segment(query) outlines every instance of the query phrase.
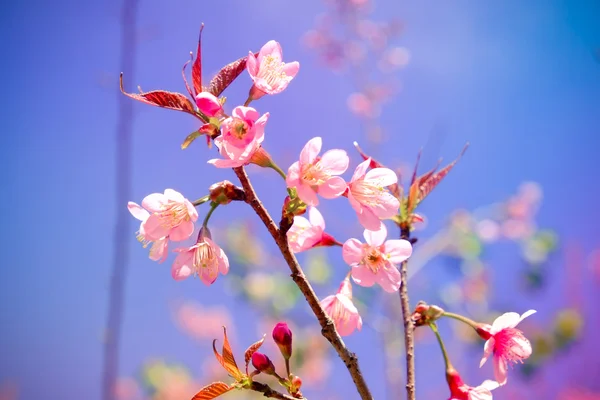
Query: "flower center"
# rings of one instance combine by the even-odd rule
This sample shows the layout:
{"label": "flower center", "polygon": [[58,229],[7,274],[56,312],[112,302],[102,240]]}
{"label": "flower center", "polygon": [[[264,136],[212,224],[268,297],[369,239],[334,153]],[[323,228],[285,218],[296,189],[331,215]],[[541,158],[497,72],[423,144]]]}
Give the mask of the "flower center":
{"label": "flower center", "polygon": [[282,80],[286,80],[288,78],[286,74],[283,69],[285,63],[274,57],[270,55],[266,55],[268,56],[263,57],[259,69],[258,73],[258,77],[264,80],[267,84],[273,88]]}
{"label": "flower center", "polygon": [[320,162],[320,158],[317,157],[315,161],[311,164],[306,165],[302,170],[301,179],[307,184],[311,186],[317,186],[321,185],[325,182],[330,178],[330,174],[325,170]]}
{"label": "flower center", "polygon": [[378,184],[378,182],[370,180],[368,182],[363,179],[354,182],[350,185],[350,189],[354,198],[360,203],[365,205],[372,206],[376,206],[380,203],[382,194],[388,191],[386,188]]}
{"label": "flower center", "polygon": [[234,118],[232,126],[232,132],[235,137],[240,140],[244,138],[247,133],[249,129],[249,128],[248,124],[244,121],[240,119],[236,118]]}
{"label": "flower center", "polygon": [[365,266],[374,273],[377,273],[380,269],[385,268],[386,261],[384,256],[378,248],[371,246],[367,244],[363,244],[363,252],[364,256],[360,263]]}
{"label": "flower center", "polygon": [[217,257],[213,248],[208,242],[204,241],[198,243],[194,254],[193,263],[195,273],[199,274],[202,268],[209,268],[215,265]]}
{"label": "flower center", "polygon": [[190,218],[187,207],[184,203],[174,202],[170,202],[162,206],[162,211],[158,213],[158,216],[162,226],[168,229],[173,228],[181,224],[182,222],[190,220]]}
{"label": "flower center", "polygon": [[528,341],[520,330],[513,328],[506,328],[495,335],[495,339],[494,354],[498,355],[507,361],[512,363],[523,362],[523,359],[529,356],[523,348],[523,344],[528,342]]}

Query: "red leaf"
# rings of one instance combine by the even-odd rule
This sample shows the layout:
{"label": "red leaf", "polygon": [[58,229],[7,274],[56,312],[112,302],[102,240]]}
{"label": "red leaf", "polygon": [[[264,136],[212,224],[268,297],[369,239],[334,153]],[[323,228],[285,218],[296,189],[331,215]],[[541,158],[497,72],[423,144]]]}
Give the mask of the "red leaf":
{"label": "red leaf", "polygon": [[262,339],[254,343],[250,346],[248,348],[245,352],[245,363],[246,373],[248,373],[248,366],[252,356],[262,345],[265,339],[266,335],[267,334],[265,334]]}
{"label": "red leaf", "polygon": [[216,357],[218,361],[229,374],[239,381],[243,377],[241,372],[238,367],[233,357],[232,351],[227,338],[225,326],[224,329],[224,342],[223,346],[222,355],[217,352],[215,344],[216,338],[213,342],[213,350]]}
{"label": "red leaf", "polygon": [[193,57],[192,53],[190,52],[191,59],[187,61],[186,62],[183,66],[182,71],[182,75],[186,88],[186,89],[189,94],[191,98],[195,98],[194,94],[193,94],[186,77],[186,68],[188,64],[192,61]]}
{"label": "red leaf", "polygon": [[120,75],[120,86],[121,92],[129,97],[147,104],[189,113],[197,117],[194,107],[188,98],[184,95],[180,93],[171,92],[159,90],[147,92],[142,92],[138,94],[125,92],[123,86],[123,74]]}
{"label": "red leaf", "polygon": [[209,92],[218,97],[244,70],[246,67],[247,55],[223,67],[210,82],[208,89]]}
{"label": "red leaf", "polygon": [[194,89],[196,95],[202,92],[202,76],[201,53],[201,38],[202,32],[204,28],[204,24],[202,23],[200,30],[196,55],[196,58],[193,64],[192,69],[192,81]]}
{"label": "red leaf", "polygon": [[434,174],[428,179],[419,186],[419,191],[418,195],[416,199],[416,204],[420,203],[445,177],[456,164],[460,159],[468,148],[469,144],[467,143],[459,155],[455,160],[438,172]]}
{"label": "red leaf", "polygon": [[234,388],[222,382],[214,382],[202,388],[191,400],[208,400],[213,399],[233,389]]}

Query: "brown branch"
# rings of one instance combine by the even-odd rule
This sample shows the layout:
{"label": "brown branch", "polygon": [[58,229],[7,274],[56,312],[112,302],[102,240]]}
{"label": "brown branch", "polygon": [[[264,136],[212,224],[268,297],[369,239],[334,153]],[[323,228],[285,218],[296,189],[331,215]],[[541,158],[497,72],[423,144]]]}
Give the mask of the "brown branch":
{"label": "brown branch", "polygon": [[299,399],[272,389],[270,386],[257,382],[252,382],[251,390],[262,393],[264,397],[277,399],[288,400],[299,400]]}
{"label": "brown branch", "polygon": [[322,328],[321,333],[332,345],[346,366],[353,380],[361,399],[366,400],[371,400],[373,397],[359,368],[357,356],[346,347],[335,327],[333,322],[320,305],[319,300],[306,277],[293,252],[290,250],[286,234],[292,223],[283,219],[281,229],[277,226],[257,196],[243,167],[238,167],[233,170],[239,179],[246,194],[246,201],[253,209],[262,221],[275,241],[291,271],[291,277],[301,291]]}
{"label": "brown branch", "polygon": [[[410,307],[407,285],[408,281],[407,272],[408,261],[402,262],[400,267],[401,279],[401,287],[399,291],[401,305],[403,317],[406,355],[406,372],[407,376],[406,381],[407,400],[416,400],[415,389],[415,375],[414,352],[414,326],[412,320],[412,315]],[[401,239],[410,240],[410,230],[405,227],[401,227],[400,237]]]}

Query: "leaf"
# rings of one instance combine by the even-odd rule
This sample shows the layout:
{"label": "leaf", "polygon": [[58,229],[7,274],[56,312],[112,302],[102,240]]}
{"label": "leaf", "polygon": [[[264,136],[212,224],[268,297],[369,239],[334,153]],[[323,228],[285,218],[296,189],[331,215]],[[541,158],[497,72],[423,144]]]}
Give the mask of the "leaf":
{"label": "leaf", "polygon": [[217,97],[243,72],[246,67],[247,55],[223,67],[210,82],[208,89],[208,91]]}
{"label": "leaf", "polygon": [[226,333],[226,329],[227,328],[223,327],[224,331],[224,342],[223,346],[222,355],[217,352],[215,344],[217,340],[215,339],[213,342],[213,349],[215,356],[219,362],[227,372],[237,380],[242,380],[243,376],[236,363],[233,357]]}
{"label": "leaf", "polygon": [[193,141],[202,135],[206,134],[208,138],[208,143],[210,143],[210,139],[217,129],[213,124],[207,123],[209,124],[205,124],[197,130],[188,135],[184,141],[181,145],[182,150],[186,149]]}
{"label": "leaf", "polygon": [[250,346],[249,346],[245,352],[245,364],[246,372],[248,375],[248,366],[252,356],[262,345],[265,339],[266,335],[266,333],[260,340],[254,343]]}
{"label": "leaf", "polygon": [[438,172],[431,175],[431,177],[421,184],[419,186],[418,197],[417,195],[415,206],[423,200],[445,177],[461,158],[469,146],[468,142],[459,155],[455,160]]}
{"label": "leaf", "polygon": [[201,26],[198,41],[197,51],[196,54],[196,58],[192,66],[192,82],[194,89],[195,95],[198,95],[202,90],[202,76],[201,53],[201,38],[202,32],[204,28],[204,23],[202,23]]}
{"label": "leaf", "polygon": [[222,382],[214,382],[202,388],[191,400],[206,400],[213,399],[233,389],[234,388]]}
{"label": "leaf", "polygon": [[195,98],[194,94],[193,94],[186,77],[186,68],[188,64],[192,61],[193,57],[192,53],[190,52],[191,59],[187,61],[186,62],[183,66],[182,71],[182,75],[186,88],[187,92],[189,93],[190,97]]}
{"label": "leaf", "polygon": [[138,94],[125,92],[123,86],[123,75],[121,72],[120,79],[120,86],[121,92],[129,97],[147,104],[189,113],[197,117],[194,107],[188,98],[184,95],[180,93],[158,90],[147,92],[142,92]]}

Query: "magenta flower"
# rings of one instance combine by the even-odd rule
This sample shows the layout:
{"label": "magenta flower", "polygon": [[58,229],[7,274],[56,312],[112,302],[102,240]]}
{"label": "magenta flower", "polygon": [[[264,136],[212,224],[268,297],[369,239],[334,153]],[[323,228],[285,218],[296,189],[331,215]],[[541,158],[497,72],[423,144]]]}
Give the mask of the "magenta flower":
{"label": "magenta flower", "polygon": [[332,319],[338,332],[342,336],[347,336],[353,333],[355,329],[361,330],[362,324],[362,319],[352,301],[352,287],[349,278],[345,278],[341,284],[338,291],[335,295],[331,295],[323,299],[320,303],[324,310]]}
{"label": "magenta flower", "polygon": [[198,275],[203,283],[208,286],[215,282],[219,273],[223,275],[227,275],[229,268],[229,264],[227,256],[224,252],[210,237],[210,233],[207,228],[202,227],[198,240],[196,244],[188,248],[180,248],[173,250],[180,253],[176,258],[172,266],[172,277],[176,280],[183,280],[192,275]]}
{"label": "magenta flower", "polygon": [[295,187],[299,198],[308,205],[314,206],[318,205],[317,192],[325,198],[330,199],[338,197],[343,194],[347,187],[345,181],[340,177],[334,175],[339,175],[344,173],[348,167],[349,161],[347,154],[344,150],[336,149],[330,150],[324,153],[322,157],[318,156],[322,146],[322,139],[319,137],[315,137],[306,144],[300,154],[300,159],[290,166],[286,180],[289,188]]}
{"label": "magenta flower", "polygon": [[150,244],[152,244],[150,249],[149,258],[154,261],[162,262],[166,259],[168,252],[168,237],[164,237],[156,239],[149,239],[146,235],[144,228],[144,224],[150,216],[150,213],[139,205],[133,202],[128,202],[128,208],[131,214],[137,219],[141,221],[140,228],[137,234],[137,239],[142,243],[145,249]]}
{"label": "magenta flower", "polygon": [[288,241],[291,249],[294,253],[298,253],[304,251],[322,244],[327,245],[335,242],[333,238],[324,232],[325,226],[325,222],[321,214],[316,207],[310,207],[308,211],[308,219],[301,216],[295,216],[293,224],[287,234]]}
{"label": "magenta flower", "polygon": [[449,400],[492,400],[493,398],[491,391],[499,387],[497,382],[490,380],[485,380],[482,384],[477,387],[471,387],[465,384],[456,370],[452,369],[446,373],[446,375],[451,394]]}
{"label": "magenta flower", "polygon": [[405,239],[386,240],[387,230],[382,223],[379,231],[364,230],[365,245],[357,239],[353,238],[346,241],[343,246],[343,255],[344,261],[352,267],[352,277],[355,282],[361,286],[370,287],[377,282],[386,292],[394,292],[398,290],[400,286],[401,279],[397,264],[409,258],[412,253],[412,245]]}
{"label": "magenta flower", "polygon": [[164,194],[158,193],[154,193],[145,197],[142,202],[142,206],[149,212],[149,216],[142,223],[145,240],[154,241],[167,237],[171,240],[176,241],[181,241],[190,237],[194,230],[194,223],[198,217],[197,211],[191,202],[185,198],[181,193],[171,189],[166,189]]}
{"label": "magenta flower", "polygon": [[292,354],[292,341],[293,335],[287,324],[288,323],[278,322],[272,332],[272,336],[274,341],[279,348],[281,353],[286,360],[290,358]]}
{"label": "magenta flower", "polygon": [[525,337],[522,331],[515,328],[522,320],[536,312],[535,310],[529,310],[520,316],[514,312],[505,313],[496,319],[491,326],[487,325],[480,327],[477,331],[481,337],[487,340],[484,347],[484,354],[480,363],[482,367],[493,352],[493,357],[495,378],[500,385],[506,384],[507,380],[507,368],[509,363],[522,362],[530,356],[532,352],[532,348],[530,342]]}
{"label": "magenta flower", "polygon": [[232,111],[232,116],[226,119],[222,123],[222,134],[213,140],[224,159],[212,159],[207,162],[221,168],[230,168],[243,166],[249,162],[253,154],[259,149],[261,144],[264,139],[264,128],[270,113],[266,113],[259,118],[259,114],[255,109],[250,107],[238,106]]}
{"label": "magenta flower", "polygon": [[367,172],[369,166],[371,161],[369,158],[357,166],[352,178],[348,185],[348,198],[352,207],[356,211],[359,221],[364,228],[371,230],[375,230],[379,229],[380,223],[380,218],[390,218],[398,214],[400,204],[398,199],[388,192],[387,186],[397,183],[397,175],[391,170],[387,168],[375,168]]}
{"label": "magenta flower", "polygon": [[284,63],[282,60],[282,49],[278,42],[271,40],[264,45],[257,56],[250,52],[247,60],[246,67],[254,83],[250,91],[250,97],[255,100],[266,94],[277,94],[283,91],[299,71],[299,62]]}
{"label": "magenta flower", "polygon": [[213,117],[218,114],[222,111],[222,106],[217,97],[209,92],[201,92],[196,96],[195,100],[199,110],[204,114],[209,117]]}

